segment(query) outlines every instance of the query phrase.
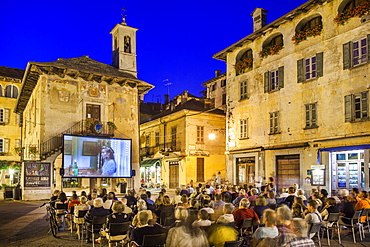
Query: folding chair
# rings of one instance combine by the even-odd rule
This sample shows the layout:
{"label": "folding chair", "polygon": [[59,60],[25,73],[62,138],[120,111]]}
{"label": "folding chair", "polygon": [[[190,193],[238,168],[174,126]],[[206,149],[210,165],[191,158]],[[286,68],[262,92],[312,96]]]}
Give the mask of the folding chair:
{"label": "folding chair", "polygon": [[69,213],[67,212],[68,204],[66,203],[62,203],[56,202],[55,205],[56,207],[57,217],[60,218],[60,224],[61,230],[64,230],[65,224],[65,217],[66,213]]}
{"label": "folding chair", "polygon": [[[370,208],[366,209],[363,209],[361,213],[361,216],[359,217],[365,217],[366,220],[364,220],[366,221],[361,223],[364,225],[366,223],[369,233],[370,233],[370,223],[369,219],[370,215]],[[365,234],[365,231],[363,227],[363,234]],[[363,235],[364,237],[365,239],[365,235]]]}
{"label": "folding chair", "polygon": [[237,241],[227,241],[224,243],[224,247],[241,247],[243,242],[243,240],[239,240]]}
{"label": "folding chair", "polygon": [[161,233],[163,234],[149,235],[144,235],[143,240],[142,247],[161,247],[165,246],[166,240],[166,233]]}
{"label": "folding chair", "polygon": [[[103,227],[103,226],[106,222],[108,215],[103,215],[105,216],[94,216],[92,220],[91,227],[92,228],[86,227],[86,234],[87,236],[88,232],[91,232],[92,236],[93,247],[94,245],[95,247],[95,234],[98,234],[99,236],[100,231]],[[88,240],[88,236],[85,237],[87,237]],[[100,244],[101,246],[101,243]]]}
{"label": "folding chair", "polygon": [[308,235],[315,233],[314,237],[316,234],[318,238],[318,241],[314,241],[314,242],[318,242],[319,243],[319,247],[321,247],[320,231],[322,224],[322,222],[318,222],[320,223],[311,223],[311,226],[309,230]]}
{"label": "folding chair", "polygon": [[129,229],[131,222],[123,222],[121,223],[109,223],[109,233],[108,231],[106,238],[107,236],[108,243],[116,243],[116,244],[120,242],[122,243],[122,246],[124,246],[124,241],[127,237]]}
{"label": "folding chair", "polygon": [[[253,220],[252,218],[250,219],[244,219],[243,222],[242,227],[240,229],[240,234],[241,238],[243,236],[243,232],[247,231],[250,227],[253,233]],[[245,229],[244,231],[242,230]]]}
{"label": "folding chair", "polygon": [[[340,245],[341,244],[340,231],[339,222],[338,222],[340,217],[340,213],[329,213],[326,226],[323,225],[322,228],[322,230],[326,230],[328,243],[329,247],[331,245],[330,242],[330,237],[329,230],[337,229],[338,236],[339,240]],[[333,234],[334,232],[332,230],[332,237],[333,239]],[[323,234],[324,236],[324,231]]]}
{"label": "folding chair", "polygon": [[[81,237],[81,226],[85,225],[84,224],[84,223],[85,222],[76,224],[74,219],[84,219],[84,217],[86,214],[88,210],[79,210],[78,212],[78,216],[75,216],[73,213],[73,218],[72,225],[73,223],[76,227],[78,234],[78,239],[82,238]],[[73,227],[71,227],[71,232],[73,231]]]}
{"label": "folding chair", "polygon": [[349,227],[350,227],[352,232],[354,244],[355,242],[356,244],[355,229],[357,226],[359,230],[360,240],[361,241],[362,241],[362,237],[363,227],[362,223],[360,221],[360,215],[363,213],[360,211],[355,211],[355,212],[352,218],[342,217],[340,217],[349,220],[350,220],[350,224],[343,224],[344,226]]}

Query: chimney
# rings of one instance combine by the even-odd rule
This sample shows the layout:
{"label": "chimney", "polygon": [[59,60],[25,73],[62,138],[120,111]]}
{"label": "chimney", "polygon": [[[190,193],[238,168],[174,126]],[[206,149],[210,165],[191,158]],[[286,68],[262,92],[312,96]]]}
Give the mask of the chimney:
{"label": "chimney", "polygon": [[169,94],[164,94],[164,103],[166,106],[169,102]]}
{"label": "chimney", "polygon": [[181,96],[181,104],[185,104],[183,103],[187,102],[188,98],[188,91],[186,90],[184,90],[183,94]]}
{"label": "chimney", "polygon": [[216,78],[221,75],[221,70],[215,70],[215,76]]}
{"label": "chimney", "polygon": [[253,32],[255,32],[257,31],[266,25],[266,22],[267,10],[266,10],[262,8],[255,8],[251,15],[252,15],[253,21]]}

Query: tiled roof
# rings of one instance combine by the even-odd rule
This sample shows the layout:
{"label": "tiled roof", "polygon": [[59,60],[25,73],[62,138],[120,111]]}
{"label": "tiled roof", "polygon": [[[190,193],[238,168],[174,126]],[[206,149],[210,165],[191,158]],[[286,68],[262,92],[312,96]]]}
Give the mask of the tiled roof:
{"label": "tiled roof", "polygon": [[174,109],[168,109],[162,112],[157,115],[154,116],[150,119],[152,120],[169,115],[176,112],[183,110],[190,110],[194,111],[211,113],[221,115],[225,115],[224,111],[219,109],[216,109],[210,110],[206,108],[204,102],[199,100],[192,99],[182,104],[177,105]]}
{"label": "tiled roof", "polygon": [[74,58],[66,59],[58,59],[57,61],[47,62],[39,63],[41,62],[32,62],[33,64],[42,65],[53,66],[57,67],[73,69],[88,72],[96,73],[110,76],[114,76],[126,78],[131,79],[136,79],[136,77],[132,74],[120,71],[115,67],[111,65],[105,64],[92,59],[87,56]]}
{"label": "tiled roof", "polygon": [[1,77],[5,77],[19,79],[21,80],[23,77],[25,70],[21,69],[12,68],[1,66],[0,67],[0,75]]}

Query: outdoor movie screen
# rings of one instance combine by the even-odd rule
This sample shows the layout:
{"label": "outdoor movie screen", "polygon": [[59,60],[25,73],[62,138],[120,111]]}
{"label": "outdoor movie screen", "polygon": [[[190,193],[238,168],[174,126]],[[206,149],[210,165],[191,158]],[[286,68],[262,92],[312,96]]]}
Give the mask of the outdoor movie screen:
{"label": "outdoor movie screen", "polygon": [[63,163],[64,173],[63,177],[68,178],[75,178],[82,177],[86,178],[91,177],[115,177],[120,178],[127,177],[131,177],[132,163],[132,141],[129,139],[106,138],[98,137],[78,136],[70,135],[63,135]]}

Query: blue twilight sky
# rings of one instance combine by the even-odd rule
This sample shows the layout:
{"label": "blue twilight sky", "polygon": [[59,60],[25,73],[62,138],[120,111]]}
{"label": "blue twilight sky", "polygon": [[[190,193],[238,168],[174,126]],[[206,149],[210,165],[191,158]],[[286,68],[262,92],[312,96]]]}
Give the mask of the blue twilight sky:
{"label": "blue twilight sky", "polygon": [[214,77],[214,71],[218,69],[224,72],[226,68],[224,62],[212,59],[212,55],[224,49],[252,32],[252,19],[251,14],[255,7],[260,7],[268,10],[267,23],[271,22],[307,1],[305,0],[260,0],[256,1],[244,0],[223,1],[219,0],[178,1],[170,0],[155,1],[149,0],[98,0],[69,0],[55,1],[37,0],[33,1],[19,0],[0,0],[0,45],[0,66],[25,69],[28,61],[43,62],[55,61],[59,58],[69,58],[87,55],[92,59],[111,65],[111,37],[109,33],[116,24],[121,22],[122,7],[126,8],[126,20],[128,25],[139,29],[137,33],[137,50],[138,78],[156,86],[146,96],[144,101],[151,102],[163,101],[163,94],[168,93],[168,89],[165,85],[168,81],[173,84],[169,87],[171,98],[185,90],[197,96],[204,89],[200,84]]}

